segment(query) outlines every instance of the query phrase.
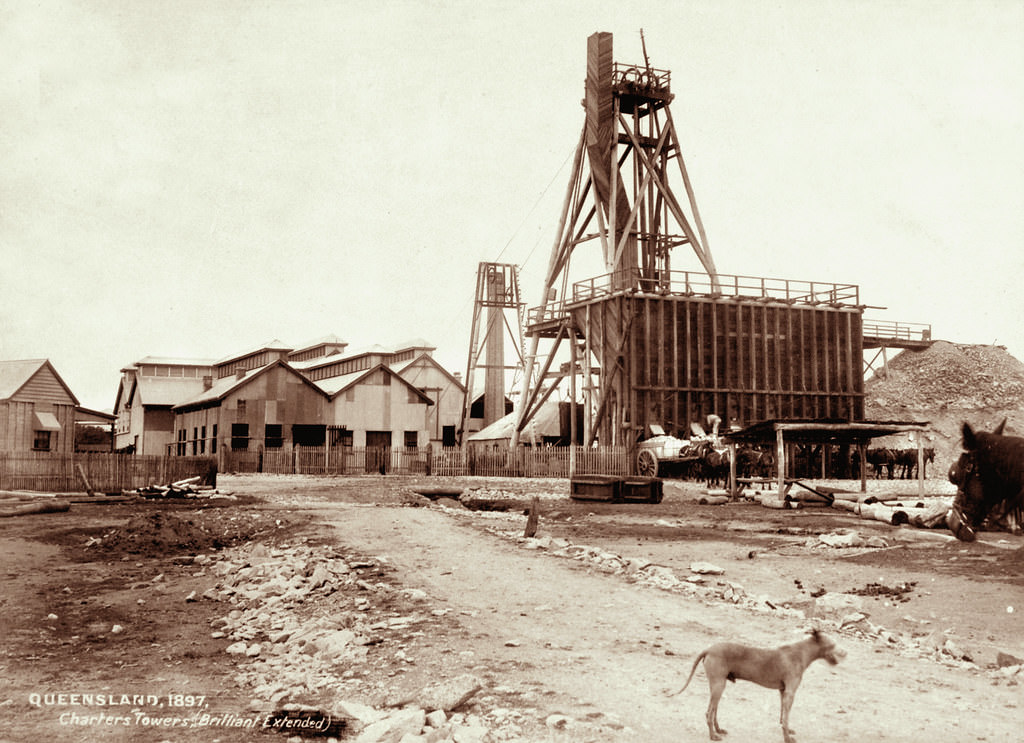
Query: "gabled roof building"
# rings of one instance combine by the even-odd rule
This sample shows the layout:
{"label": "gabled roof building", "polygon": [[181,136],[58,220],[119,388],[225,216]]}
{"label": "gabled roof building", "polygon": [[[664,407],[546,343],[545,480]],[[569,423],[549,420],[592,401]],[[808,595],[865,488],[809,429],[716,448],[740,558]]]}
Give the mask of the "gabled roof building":
{"label": "gabled roof building", "polygon": [[173,406],[201,392],[207,384],[212,384],[215,361],[207,359],[186,359],[148,356],[123,368],[115,402],[115,449],[122,452],[155,455],[166,455],[175,435]]}
{"label": "gabled roof building", "polygon": [[463,385],[431,357],[435,347],[420,338],[392,347],[376,345],[353,350],[338,336],[328,335],[294,348],[277,339],[218,360],[173,360],[148,357],[124,369],[118,396],[118,448],[134,446],[136,452],[187,455],[218,454],[226,450],[256,452],[300,446],[363,447],[385,450],[417,448],[432,444],[454,445],[461,416]]}
{"label": "gabled roof building", "polygon": [[47,359],[0,361],[0,451],[17,452],[50,452],[70,454],[74,451],[75,417],[78,400]]}

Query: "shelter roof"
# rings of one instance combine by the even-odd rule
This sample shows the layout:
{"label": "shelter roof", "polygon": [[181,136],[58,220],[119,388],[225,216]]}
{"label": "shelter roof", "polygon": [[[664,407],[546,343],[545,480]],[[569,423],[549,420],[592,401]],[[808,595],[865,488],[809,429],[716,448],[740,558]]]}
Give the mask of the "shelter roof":
{"label": "shelter roof", "polygon": [[114,414],[87,408],[78,405],[75,409],[75,419],[76,423],[91,424],[108,424],[113,422],[117,419]]}
{"label": "shelter roof", "polygon": [[800,443],[827,443],[848,444],[865,443],[874,438],[905,432],[926,430],[929,421],[874,421],[870,420],[852,421],[841,419],[775,419],[762,421],[737,431],[732,431],[722,434],[722,438],[727,441],[754,443],[774,443],[780,430],[785,440]]}

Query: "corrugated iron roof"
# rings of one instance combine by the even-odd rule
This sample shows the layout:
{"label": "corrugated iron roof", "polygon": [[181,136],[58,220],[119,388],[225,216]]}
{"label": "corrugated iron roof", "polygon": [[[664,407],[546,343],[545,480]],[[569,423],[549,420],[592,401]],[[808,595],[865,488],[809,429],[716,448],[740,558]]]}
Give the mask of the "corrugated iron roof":
{"label": "corrugated iron roof", "polygon": [[188,378],[139,376],[136,380],[136,397],[145,406],[174,406],[194,396],[203,391],[203,378]]}
{"label": "corrugated iron roof", "polygon": [[252,347],[246,350],[226,356],[216,361],[214,365],[221,365],[231,361],[243,358],[262,351],[271,350],[290,352],[294,349],[290,346],[277,339],[274,339],[266,343]]}
{"label": "corrugated iron roof", "polygon": [[[233,375],[216,380],[208,390],[202,390],[201,384],[198,392],[187,398],[181,399],[174,403],[174,407],[198,405],[214,401],[226,395],[236,388],[245,384],[255,376],[257,372],[251,372],[239,379]],[[261,366],[261,370],[267,368]]]}
{"label": "corrugated iron roof", "polygon": [[432,351],[436,350],[436,346],[423,338],[413,338],[400,343],[393,346],[395,353],[407,350],[418,349],[422,349]]}
{"label": "corrugated iron roof", "polygon": [[361,377],[373,370],[361,370],[312,382],[321,389],[328,395],[333,396],[355,382]]}
{"label": "corrugated iron roof", "polygon": [[304,343],[295,348],[291,353],[300,353],[322,345],[343,345],[347,346],[347,342],[334,334],[330,334]]}
{"label": "corrugated iron roof", "polygon": [[201,406],[217,401],[239,388],[247,384],[256,378],[276,367],[281,367],[289,373],[294,375],[318,392],[323,392],[323,390],[286,362],[280,360],[248,372],[240,380],[235,374],[215,381],[211,388],[193,397],[176,404],[176,408],[184,407]]}
{"label": "corrugated iron roof", "polygon": [[433,405],[434,401],[388,366],[384,364],[379,364],[372,368],[312,382],[332,398],[348,388],[359,383],[362,378],[369,376],[379,371],[390,375],[400,383],[414,392],[429,405]]}
{"label": "corrugated iron roof", "polygon": [[135,362],[136,366],[141,364],[162,365],[190,366],[203,367],[211,367],[217,362],[213,359],[186,358],[151,356],[147,356]]}
{"label": "corrugated iron roof", "polygon": [[[529,441],[530,436],[543,437],[556,437],[561,435],[561,429],[559,405],[558,401],[547,401],[532,419],[522,433],[521,438],[524,442]],[[490,424],[481,430],[469,436],[468,441],[493,441],[510,439],[517,423],[518,412],[514,411]]]}
{"label": "corrugated iron roof", "polygon": [[61,431],[61,426],[54,414],[50,412],[42,412],[36,411],[34,414],[34,430],[51,431]]}

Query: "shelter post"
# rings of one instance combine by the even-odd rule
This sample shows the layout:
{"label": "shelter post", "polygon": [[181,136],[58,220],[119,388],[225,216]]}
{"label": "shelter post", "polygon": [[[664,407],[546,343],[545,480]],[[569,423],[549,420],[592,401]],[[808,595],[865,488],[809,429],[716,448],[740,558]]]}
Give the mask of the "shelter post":
{"label": "shelter post", "polygon": [[730,498],[736,498],[738,495],[736,462],[737,448],[735,442],[730,441],[728,445],[730,454],[729,489]]}
{"label": "shelter post", "polygon": [[867,444],[863,441],[857,441],[857,449],[859,456],[859,471],[861,483],[861,492],[866,494],[866,460]]}
{"label": "shelter post", "polygon": [[785,487],[785,480],[786,462],[784,441],[782,428],[776,426],[776,444],[777,452],[776,456],[777,470],[777,480],[778,496],[780,500],[784,497]]}
{"label": "shelter post", "polygon": [[924,471],[923,439],[922,432],[918,432],[918,435],[915,437],[917,442],[917,464],[918,468],[917,472],[918,488],[918,493],[920,498],[924,498],[924,479],[923,475]]}

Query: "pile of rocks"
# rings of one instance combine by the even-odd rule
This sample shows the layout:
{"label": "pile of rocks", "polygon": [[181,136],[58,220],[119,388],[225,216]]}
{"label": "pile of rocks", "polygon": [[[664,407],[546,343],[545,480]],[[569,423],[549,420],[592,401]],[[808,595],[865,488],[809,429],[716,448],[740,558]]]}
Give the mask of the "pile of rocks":
{"label": "pile of rocks", "polygon": [[899,405],[914,409],[929,409],[945,407],[975,410],[981,408],[1024,409],[1024,364],[1008,353],[1005,346],[969,345],[937,341],[925,351],[903,351],[888,362],[888,375],[881,378],[872,378],[867,382],[865,391],[872,402],[882,407]]}
{"label": "pile of rocks", "polygon": [[601,572],[622,576],[629,581],[709,601],[727,601],[755,611],[773,612],[795,618],[804,618],[803,612],[776,604],[766,597],[748,594],[740,584],[715,577],[722,575],[725,571],[705,563],[693,563],[689,575],[680,577],[670,568],[637,558],[628,558],[598,547],[572,544],[566,540],[549,536],[528,538],[517,537],[500,528],[490,530],[503,537],[515,539],[524,549],[545,551],[554,556],[586,562]]}
{"label": "pile of rocks", "polygon": [[[399,644],[402,636],[446,610],[429,611],[424,591],[396,587],[387,581],[382,559],[347,556],[330,547],[304,545],[273,547],[257,544],[192,558],[205,574],[217,579],[215,584],[200,595],[192,594],[186,600],[211,600],[231,604],[232,610],[211,622],[214,638],[225,639],[227,653],[240,659],[235,681],[255,694],[252,710],[285,709],[301,700],[317,699],[333,716],[351,721],[361,743],[402,740],[406,743],[476,743],[491,731],[484,716],[458,711],[485,686],[481,680],[470,673],[431,683],[402,699],[389,699],[378,708],[347,698],[346,684],[356,684],[356,671],[367,662],[371,649],[388,643]],[[402,614],[384,610],[384,605],[414,608]],[[406,658],[402,644],[393,657]]]}

